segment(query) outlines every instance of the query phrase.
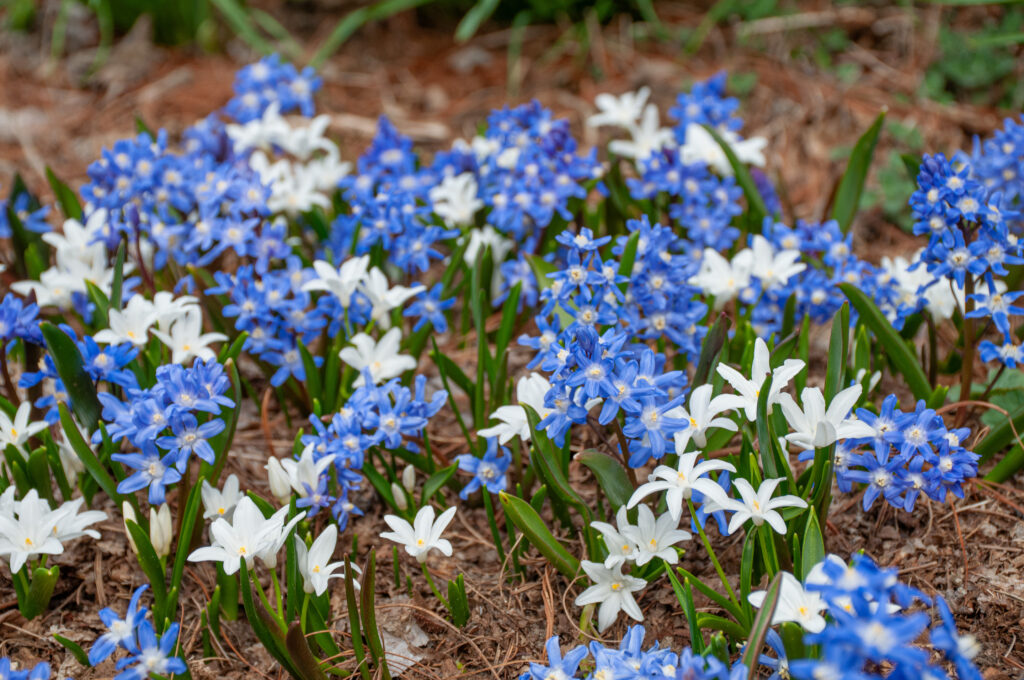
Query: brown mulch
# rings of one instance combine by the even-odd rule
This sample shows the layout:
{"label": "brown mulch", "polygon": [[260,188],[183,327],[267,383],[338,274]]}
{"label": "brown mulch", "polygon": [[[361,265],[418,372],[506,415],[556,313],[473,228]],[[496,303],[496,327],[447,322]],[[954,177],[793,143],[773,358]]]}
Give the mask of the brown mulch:
{"label": "brown mulch", "polygon": [[[509,59],[512,30],[489,30],[462,47],[451,42],[451,27],[418,27],[410,14],[363,30],[321,71],[326,85],[317,108],[334,116],[333,130],[347,158],[354,159],[371,138],[377,116],[385,114],[427,150],[445,146],[455,137],[470,137],[490,109],[535,98],[571,120],[584,146],[602,141],[582,125],[596,93],[649,85],[664,113],[681,87],[719,71],[756,74],[756,84],[740,105],[747,132],[769,138],[769,172],[785,186],[789,217],[819,219],[845,163],[832,150],[851,146],[880,110],[921,132],[926,149],[946,151],[967,146],[972,135],[990,133],[1006,113],[974,105],[941,105],[917,97],[925,67],[935,55],[935,37],[944,15],[939,7],[868,9],[809,3],[805,19],[843,27],[855,42],[844,58],[861,66],[861,76],[849,84],[791,52],[802,35],[791,23],[764,21],[712,30],[696,55],[685,55],[677,45],[638,39],[628,17],[581,37],[565,26],[528,27],[518,57]],[[46,194],[45,166],[77,187],[101,149],[134,130],[135,116],[173,135],[227,101],[234,71],[249,57],[239,45],[230,46],[235,58],[154,48],[141,30],[120,41],[106,66],[84,85],[80,79],[89,51],[52,65],[44,58],[49,45],[36,37],[0,33],[0,178],[5,191],[17,169],[34,190]],[[830,549],[843,555],[862,549],[882,564],[898,565],[910,584],[947,598],[962,630],[977,635],[984,648],[978,660],[988,679],[1019,677],[1024,670],[1024,642],[1017,639],[1024,624],[1024,483],[1019,478],[1003,489],[972,488],[955,506],[923,503],[913,515],[876,507],[863,513],[857,496],[836,498],[827,532]],[[537,558],[530,581],[504,581],[481,508],[463,504],[449,532],[456,552],[450,560],[432,559],[431,566],[442,579],[464,572],[472,610],[471,623],[455,632],[436,617],[443,614],[412,561],[401,559],[402,584],[393,583],[390,547],[380,550],[377,600],[385,627],[403,628],[411,620],[431,636],[422,661],[407,672],[407,677],[517,676],[527,660],[543,656],[543,642],[552,632],[582,642],[573,600],[584,584],[569,584]],[[88,645],[101,630],[96,612],[105,605],[123,608],[132,590],[142,582],[113,507],[100,541],[78,540],[57,560],[63,572],[50,613],[29,623],[19,617],[6,571],[0,574],[0,652],[25,663],[49,658],[59,677],[102,678],[115,674],[111,663],[89,671],[66,659],[51,632]],[[224,623],[224,638],[214,643],[218,657],[203,663],[198,614],[215,582],[209,565],[190,565],[186,572],[181,633],[195,678],[280,677],[245,623]],[[650,637],[679,648],[689,637],[667,582],[651,583],[640,600]],[[263,465],[269,448],[254,413],[246,412],[230,466],[246,487],[268,496]],[[872,211],[858,220],[856,248],[867,257],[913,250],[917,243]],[[344,540],[358,533],[361,556],[379,541],[384,510],[368,489],[358,503],[368,514],[354,521]],[[453,417],[446,410],[430,425],[436,448],[451,455],[462,452]],[[696,26],[701,13],[686,4],[662,3],[657,9],[668,26]],[[728,572],[738,570],[740,546],[736,538],[714,538]],[[714,573],[696,545],[684,559],[685,567],[714,583]],[[280,415],[272,422],[277,452],[290,445],[291,430]],[[757,36],[752,48],[737,48],[738,34]],[[572,468],[582,488],[592,487],[585,471]],[[896,144],[883,134],[878,157]],[[606,634],[609,641],[623,632],[622,622]]]}

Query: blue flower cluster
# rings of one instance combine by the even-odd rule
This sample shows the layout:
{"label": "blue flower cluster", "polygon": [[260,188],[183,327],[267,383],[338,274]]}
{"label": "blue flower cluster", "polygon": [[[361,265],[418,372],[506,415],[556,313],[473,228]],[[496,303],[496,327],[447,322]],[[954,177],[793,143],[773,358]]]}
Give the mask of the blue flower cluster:
{"label": "blue flower cluster", "polygon": [[472,479],[465,485],[459,495],[463,500],[467,500],[471,494],[483,487],[489,493],[498,493],[505,490],[507,485],[507,473],[512,457],[507,447],[500,446],[496,437],[487,438],[487,450],[483,458],[479,458],[472,454],[462,454],[455,457],[459,470],[473,475]]}
{"label": "blue flower cluster", "polygon": [[[805,636],[805,643],[821,646],[821,658],[789,660],[789,669],[793,677],[805,680],[832,678],[839,680],[918,680],[922,678],[949,679],[942,666],[932,663],[931,654],[919,644],[923,634],[928,633],[931,645],[955,665],[960,680],[980,680],[981,674],[972,660],[979,649],[972,636],[960,636],[947,605],[941,597],[936,598],[935,605],[940,615],[940,623],[936,626],[927,612],[911,607],[916,603],[928,606],[933,603],[924,594],[900,582],[897,568],[881,568],[865,555],[854,555],[851,566],[832,555],[819,565],[822,578],[806,584],[809,591],[818,591],[826,603],[830,620],[822,632]],[[880,668],[889,669],[884,676],[879,673]]]}
{"label": "blue flower cluster", "polygon": [[[260,272],[252,265],[243,265],[233,273],[219,271],[212,274],[216,285],[206,289],[206,295],[224,296],[227,303],[220,310],[225,318],[234,319],[235,330],[248,333],[242,350],[278,368],[269,380],[273,386],[281,386],[291,375],[301,382],[307,378],[298,345],[300,340],[307,345],[315,341],[326,326],[330,338],[339,332],[344,314],[335,296],[322,295],[311,310],[311,294],[301,289],[313,276],[313,270],[304,267],[298,256],[288,255],[285,259],[285,268]],[[357,300],[349,310],[349,319],[368,319],[370,304],[356,295]]]}
{"label": "blue flower cluster", "polygon": [[42,345],[44,341],[39,326],[39,308],[37,304],[25,302],[11,293],[7,293],[0,302],[0,345],[5,345],[8,352],[12,342],[20,340],[38,345]]}
{"label": "blue flower cluster", "polygon": [[296,112],[308,117],[315,113],[313,95],[322,88],[322,81],[311,66],[298,71],[292,64],[282,61],[275,53],[241,69],[236,75],[233,86],[234,96],[225,107],[224,112],[242,124],[260,118],[271,104],[276,104],[280,114]]}
{"label": "blue flower cluster", "polygon": [[[588,680],[600,680],[607,678],[634,680],[744,680],[748,677],[747,668],[738,662],[730,666],[715,657],[695,654],[690,648],[684,648],[679,654],[656,643],[644,650],[645,628],[638,625],[629,628],[617,649],[605,646],[595,641],[588,646],[580,645],[562,654],[557,635],[546,642],[547,664],[531,663],[528,671],[522,674],[518,680],[549,680],[556,678],[567,680],[582,677]],[[581,676],[580,665],[588,656],[592,656],[593,670]]]}
{"label": "blue flower cluster", "polygon": [[969,428],[947,429],[941,415],[919,400],[913,412],[903,412],[897,408],[897,396],[888,395],[876,414],[864,408],[857,409],[857,416],[876,430],[873,438],[846,440],[837,447],[835,467],[838,485],[842,491],[849,492],[855,482],[867,485],[862,505],[866,511],[881,496],[894,507],[912,511],[921,493],[940,503],[945,501],[948,493],[963,499],[963,483],[977,475],[979,456],[961,446],[971,434]]}
{"label": "blue flower cluster", "polygon": [[357,164],[358,174],[344,178],[341,183],[350,210],[339,212],[332,225],[330,244],[332,252],[337,254],[351,252],[354,243],[356,254],[364,254],[379,250],[394,264],[409,273],[425,272],[432,262],[441,259],[442,254],[435,245],[458,234],[432,222],[428,192],[439,180],[439,174],[434,167],[420,168],[418,156],[412,149],[412,141],[400,133],[386,117],[382,116],[379,122],[377,134]]}
{"label": "blue flower cluster", "polygon": [[89,650],[88,659],[91,666],[96,666],[109,658],[122,648],[128,654],[117,661],[116,667],[120,672],[114,680],[143,680],[147,678],[186,673],[188,669],[184,661],[173,655],[178,637],[179,627],[177,623],[170,624],[161,636],[157,635],[151,622],[146,619],[147,609],[139,606],[140,598],[149,585],[143,585],[133,593],[127,611],[123,617],[109,607],[101,610],[99,616],[107,630],[98,638]]}
{"label": "blue flower cluster", "polygon": [[1010,317],[1024,315],[1024,309],[1013,304],[1022,292],[1006,292],[1006,285],[1000,279],[1008,274],[1007,265],[1024,264],[1024,247],[1015,231],[1021,220],[1019,196],[1021,183],[1018,169],[1024,158],[1015,143],[1018,128],[1008,121],[1007,128],[982,147],[977,143],[974,158],[958,151],[950,160],[942,154],[923,157],[917,180],[917,189],[910,199],[915,221],[914,234],[929,236],[929,241],[915,266],[925,265],[933,280],[922,288],[919,295],[932,285],[954,285],[960,289],[971,288],[974,308],[966,317],[987,319],[1003,337],[1003,342],[998,345],[987,339],[979,343],[979,354],[985,362],[996,361],[1013,368],[1022,362],[1022,349],[1014,341]]}
{"label": "blue flower cluster", "polygon": [[[402,448],[409,451],[418,451],[418,445],[408,438],[422,436],[429,419],[441,409],[447,399],[447,392],[441,389],[426,397],[426,376],[416,376],[413,391],[402,385],[397,377],[379,386],[374,384],[367,371],[364,375],[364,384],[355,390],[346,403],[326,424],[314,414],[309,417],[313,432],[300,438],[303,446],[312,453],[313,462],[331,456],[331,463],[319,476],[316,489],[308,488],[296,504],[301,508],[308,508],[307,516],[311,517],[327,506],[343,531],[351,515],[363,514],[349,499],[350,492],[359,488],[363,478],[362,471],[365,456],[375,447],[391,450]],[[337,491],[330,489],[336,480]]]}
{"label": "blue flower cluster", "polygon": [[[82,358],[85,371],[95,383],[129,390],[138,388],[137,378],[131,367],[139,351],[130,343],[100,347],[91,336],[86,335],[81,340],[69,325],[61,324],[60,329],[73,339]],[[52,424],[59,421],[59,404],[69,404],[69,396],[58,374],[50,352],[46,353],[41,360],[37,370],[24,372],[19,378],[17,386],[28,389],[41,384],[51,385],[46,394],[38,399],[34,405],[40,409],[45,409],[45,421]],[[37,338],[29,337],[30,341],[42,343],[41,332],[36,328]],[[24,308],[28,311],[34,304]]]}
{"label": "blue flower cluster", "polygon": [[[112,454],[113,459],[136,471],[118,484],[119,493],[130,493],[148,487],[150,504],[159,505],[165,502],[166,487],[178,481],[194,455],[208,464],[215,464],[215,454],[208,440],[225,430],[225,423],[220,417],[222,410],[235,408],[235,402],[226,396],[230,383],[222,365],[214,360],[206,361],[196,360],[191,369],[174,364],[160,366],[156,371],[156,381],[153,387],[142,389],[135,387],[126,389],[124,402],[112,393],[102,392],[99,397],[103,407],[102,415],[112,442],[127,441],[136,452]],[[102,441],[102,432],[93,433],[94,444]]]}

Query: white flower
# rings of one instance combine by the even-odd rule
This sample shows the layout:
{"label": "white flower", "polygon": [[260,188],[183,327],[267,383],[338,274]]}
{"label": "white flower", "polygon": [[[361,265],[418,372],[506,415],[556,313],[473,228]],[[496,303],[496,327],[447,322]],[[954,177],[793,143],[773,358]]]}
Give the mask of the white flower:
{"label": "white flower", "polygon": [[[304,585],[304,592],[312,594],[321,595],[326,591],[330,578],[343,577],[344,573],[335,573],[344,569],[344,561],[329,562],[335,550],[338,534],[337,525],[332,523],[327,526],[308,549],[303,540],[298,535],[294,538],[297,556],[297,561]],[[359,571],[358,567],[354,567],[354,571]],[[359,584],[354,583],[357,589]]]}
{"label": "white flower", "polygon": [[519,405],[505,405],[497,408],[489,417],[502,421],[498,424],[478,431],[479,435],[486,438],[498,437],[499,443],[503,445],[517,435],[524,442],[530,442],[531,432],[523,405],[530,406],[542,420],[550,413],[551,409],[544,406],[544,397],[551,388],[549,381],[542,374],[532,373],[528,376],[521,378],[517,384],[517,401]]}
{"label": "white flower", "polygon": [[158,508],[150,507],[150,540],[153,548],[158,557],[165,557],[170,554],[171,540],[173,535],[171,517],[169,505],[165,503]]}
{"label": "white flower", "polygon": [[632,594],[641,590],[648,584],[643,579],[621,574],[621,564],[611,570],[600,563],[583,560],[580,565],[594,584],[582,592],[574,601],[577,606],[600,603],[598,611],[598,629],[601,633],[615,621],[620,611],[624,612],[636,621],[643,621],[643,615]]}
{"label": "white flower", "polygon": [[798,261],[802,254],[797,250],[784,250],[777,252],[772,244],[763,235],[755,235],[752,240],[751,250],[752,254],[752,275],[760,279],[764,290],[768,290],[784,286],[790,278],[806,269],[806,264]]}
{"label": "white flower", "polygon": [[88,536],[94,539],[100,539],[100,533],[94,529],[87,528],[107,518],[107,513],[96,510],[89,510],[78,513],[85,499],[79,498],[63,503],[54,513],[59,517],[54,528],[54,534],[62,543],[79,537]]}
{"label": "white flower", "polygon": [[324,291],[328,292],[337,298],[343,308],[348,308],[351,303],[351,296],[364,280],[367,274],[370,256],[365,255],[351,258],[342,263],[341,267],[336,269],[329,263],[320,259],[313,263],[313,268],[316,273],[317,277],[308,281],[302,285],[302,291]]}
{"label": "white flower", "polygon": [[616,155],[640,161],[647,159],[653,152],[658,151],[667,146],[675,146],[674,131],[670,128],[661,127],[657,107],[653,104],[648,104],[643,112],[640,123],[629,126],[632,140],[613,140],[609,145],[609,150]]}
{"label": "white flower", "polygon": [[155,319],[158,328],[165,331],[169,329],[175,322],[188,313],[202,314],[197,297],[189,295],[175,297],[170,291],[158,291],[153,295],[152,307],[154,311]]}
{"label": "white flower", "polygon": [[599,112],[588,117],[586,124],[591,127],[609,126],[627,128],[635,125],[642,114],[650,94],[650,88],[645,86],[634,92],[627,92],[617,96],[607,93],[598,94],[594,100]]}
{"label": "white flower", "polygon": [[127,342],[139,347],[147,344],[150,327],[156,322],[156,315],[154,305],[140,295],[134,295],[128,301],[124,310],[109,309],[109,328],[101,330],[95,334],[94,338],[98,343],[115,344]]}
{"label": "white flower", "polygon": [[[787,622],[797,623],[809,633],[820,633],[827,623],[821,613],[828,607],[819,592],[807,591],[797,578],[788,572],[782,572],[782,577],[778,601],[773,614],[771,625],[776,625]],[[761,608],[768,591],[753,591],[748,596],[748,600],[755,608]]]}
{"label": "white flower", "polygon": [[283,520],[289,508],[282,508],[268,520],[247,495],[238,502],[231,521],[221,518],[216,519],[210,526],[211,546],[196,549],[187,559],[192,562],[207,561],[218,561],[223,563],[225,574],[233,574],[240,569],[241,561],[245,560],[248,568],[252,568],[255,559],[258,555],[268,566],[273,567],[269,560],[276,564],[276,552],[283,543],[284,538],[303,517],[301,513],[285,525]]}
{"label": "white flower", "polygon": [[766,522],[778,533],[786,535],[786,524],[776,509],[788,507],[807,508],[807,503],[802,499],[793,495],[785,495],[772,499],[773,493],[784,478],[768,479],[764,480],[756,491],[748,481],[738,477],[734,482],[734,486],[740,494],[742,501],[727,497],[714,498],[704,505],[709,513],[720,509],[735,513],[730,520],[727,533],[732,534],[749,519],[756,526],[760,526]]}
{"label": "white flower", "polygon": [[771,369],[768,347],[761,338],[756,338],[750,379],[746,378],[733,368],[723,363],[717,366],[717,371],[736,391],[743,399],[743,405],[747,418],[751,422],[755,421],[757,416],[757,405],[762,385],[769,374],[772,376],[768,401],[768,412],[772,411],[772,405],[778,403],[782,389],[804,368],[804,361],[797,359],[787,359],[781,366]]}
{"label": "white flower", "polygon": [[874,428],[861,420],[847,417],[862,393],[862,385],[856,384],[837,393],[826,409],[824,396],[819,388],[806,386],[801,393],[802,408],[796,404],[792,397],[786,393],[781,394],[779,402],[789,426],[794,431],[784,437],[787,441],[804,449],[811,449],[829,446],[838,440],[844,439],[875,436]]}
{"label": "white flower", "polygon": [[8,558],[12,575],[20,571],[30,558],[43,554],[50,555],[63,553],[64,548],[61,542],[55,534],[54,529],[62,516],[52,511],[47,502],[39,497],[36,489],[31,489],[22,500],[12,503],[7,513],[0,514],[0,555]]}
{"label": "white flower", "polygon": [[714,306],[716,310],[722,308],[726,303],[735,298],[750,285],[751,259],[749,249],[745,249],[736,255],[731,262],[711,248],[706,248],[701,259],[699,272],[688,280],[690,284],[700,287],[705,294],[715,298]]}
{"label": "white flower", "polygon": [[314,447],[310,445],[303,449],[298,460],[291,458],[280,459],[279,463],[284,470],[291,488],[302,498],[307,497],[317,489],[320,478],[333,463],[336,454],[323,455],[318,459],[314,459]]}
{"label": "white flower", "polygon": [[[703,163],[724,176],[733,176],[733,169],[722,147],[702,125],[690,122],[685,129],[685,141],[680,150],[680,158],[685,164]],[[760,137],[741,139],[735,131],[720,127],[716,131],[729,146],[741,163],[761,167],[765,165],[766,160],[763,151],[767,144],[767,139]]]}
{"label": "white flower", "polygon": [[9,444],[22,451],[28,440],[36,434],[47,428],[47,423],[43,421],[29,423],[32,405],[26,400],[21,402],[15,414],[13,421],[8,417],[6,413],[0,410],[0,451]]}
{"label": "white flower", "polygon": [[689,399],[690,407],[689,411],[681,406],[669,410],[665,415],[687,421],[689,427],[674,434],[676,454],[683,454],[692,440],[697,448],[704,448],[707,444],[707,430],[711,428],[720,428],[735,432],[738,428],[735,422],[727,418],[716,417],[726,410],[738,409],[744,405],[744,399],[738,395],[722,394],[712,398],[713,385],[705,383],[694,390]]}
{"label": "white flower", "polygon": [[379,268],[373,267],[361,283],[359,289],[367,298],[371,304],[371,318],[386,329],[390,327],[390,311],[400,306],[410,298],[425,290],[425,286],[417,285],[412,287],[398,286],[390,287],[385,275]]}
{"label": "white flower", "polygon": [[373,338],[365,333],[360,333],[354,336],[351,341],[353,346],[343,348],[339,354],[342,361],[361,373],[354,383],[355,388],[364,385],[363,369],[368,369],[374,384],[379,384],[391,378],[399,376],[405,371],[415,368],[417,363],[413,356],[400,354],[401,332],[400,328],[392,328],[378,342],[374,342]]}
{"label": "white flower", "polygon": [[385,515],[384,520],[393,531],[380,533],[380,537],[403,545],[407,553],[422,563],[426,562],[429,552],[434,548],[446,556],[452,556],[452,544],[446,539],[440,537],[456,513],[456,506],[449,507],[435,520],[435,512],[432,506],[426,505],[418,511],[412,525],[404,519],[394,515]]}
{"label": "white flower", "polygon": [[267,471],[269,484],[272,493],[279,503],[283,505],[289,502],[292,492],[290,477],[281,464],[281,459],[271,456],[264,467]]}
{"label": "white flower", "polygon": [[191,308],[171,325],[169,331],[152,330],[153,334],[172,350],[172,363],[184,364],[194,357],[205,361],[214,358],[216,353],[208,346],[212,343],[228,340],[227,336],[221,333],[202,333],[202,313],[196,308]]}
{"label": "white flower", "polygon": [[678,521],[667,512],[655,519],[653,512],[645,504],[638,507],[638,520],[636,526],[627,525],[620,527],[620,533],[637,546],[636,563],[640,567],[655,558],[660,558],[671,564],[678,562],[678,556],[673,546],[680,541],[690,540],[691,534],[687,531],[678,529]]}
{"label": "white flower", "polygon": [[608,523],[597,521],[591,522],[591,526],[601,533],[609,554],[604,561],[604,566],[610,569],[636,559],[637,549],[635,542],[625,537],[621,532],[622,528],[629,526],[628,511],[626,506],[620,506],[616,514],[616,524],[618,528]]}
{"label": "white flower", "polygon": [[657,466],[649,477],[650,481],[638,487],[627,503],[627,507],[632,508],[648,495],[661,491],[666,491],[666,499],[667,511],[677,523],[680,519],[685,501],[691,498],[694,490],[709,498],[724,497],[725,493],[716,481],[703,476],[713,471],[724,471],[735,472],[734,466],[722,460],[710,459],[697,464],[698,452],[680,454],[678,465],[676,469],[663,465]]}
{"label": "white flower", "polygon": [[502,263],[514,246],[514,242],[504,236],[489,224],[485,224],[482,228],[470,230],[467,236],[469,240],[463,255],[464,260],[470,267],[474,264],[480,252],[486,247],[490,247],[493,263]]}
{"label": "white flower", "polygon": [[431,189],[429,195],[432,202],[434,213],[441,217],[449,227],[460,227],[473,224],[476,212],[485,205],[478,197],[478,186],[475,178],[472,173],[467,172],[457,176],[449,176],[444,178],[440,184]]}
{"label": "white flower", "polygon": [[204,479],[202,484],[201,495],[204,508],[204,519],[216,518],[221,517],[229,520],[234,508],[242,497],[239,488],[239,481],[236,475],[232,474],[226,479],[223,490],[219,490]]}

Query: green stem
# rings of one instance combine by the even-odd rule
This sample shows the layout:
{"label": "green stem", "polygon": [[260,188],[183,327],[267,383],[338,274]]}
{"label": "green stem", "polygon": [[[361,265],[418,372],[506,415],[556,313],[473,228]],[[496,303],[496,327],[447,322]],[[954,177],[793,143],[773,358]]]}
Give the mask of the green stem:
{"label": "green stem", "polygon": [[310,599],[310,594],[305,592],[299,620],[301,628],[304,634],[307,632],[306,620],[307,616],[308,607]]}
{"label": "green stem", "polygon": [[440,592],[427,568],[425,563],[420,563],[422,571],[435,596],[440,600],[447,610],[451,611],[451,607],[448,601]]}
{"label": "green stem", "polygon": [[761,545],[767,567],[769,571],[769,576],[773,577],[780,570],[778,556],[775,548],[773,536],[771,536],[772,530],[768,524],[763,524],[754,529],[758,535],[758,540]]}
{"label": "green stem", "polygon": [[694,523],[697,527],[699,535],[721,581],[725,587],[731,600],[742,608],[742,606],[729,582],[721,565],[716,556],[714,551],[701,523],[697,519],[696,512],[691,499],[687,499],[687,503],[691,517],[694,517]]}
{"label": "green stem", "polygon": [[279,613],[284,611],[283,606],[282,591],[276,569],[271,570],[271,575],[277,608],[277,612]]}
{"label": "green stem", "polygon": [[268,613],[274,618],[282,633],[286,632],[287,628],[280,614],[271,604],[260,582],[255,576],[253,572],[250,572],[250,579],[255,585],[259,596]]}

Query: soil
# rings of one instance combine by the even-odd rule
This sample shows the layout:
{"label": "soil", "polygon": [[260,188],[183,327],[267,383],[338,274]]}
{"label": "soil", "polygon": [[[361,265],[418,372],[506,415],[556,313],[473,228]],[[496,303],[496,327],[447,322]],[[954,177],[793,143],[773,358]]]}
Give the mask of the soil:
{"label": "soil", "polygon": [[[581,121],[592,112],[594,95],[649,86],[664,112],[682,87],[721,70],[757,76],[741,105],[747,133],[769,138],[769,171],[785,188],[787,218],[819,219],[845,163],[832,150],[850,147],[881,109],[920,132],[926,149],[947,151],[968,145],[973,135],[991,133],[1007,113],[985,106],[940,104],[918,97],[925,69],[935,55],[938,26],[947,16],[937,5],[919,9],[867,9],[811,4],[801,17],[815,25],[838,25],[854,39],[843,58],[862,67],[860,77],[848,83],[792,53],[802,34],[792,23],[751,22],[710,30],[700,49],[690,56],[675,44],[634,37],[638,25],[625,16],[604,27],[538,26],[526,28],[519,48],[512,30],[489,28],[463,46],[451,42],[451,26],[425,27],[409,13],[359,31],[322,70],[325,86],[317,108],[334,116],[332,127],[346,158],[354,159],[370,140],[378,115],[386,114],[425,150],[447,146],[454,137],[469,137],[491,109],[535,98],[571,120],[583,146],[602,141]],[[119,41],[105,66],[89,80],[81,79],[92,53],[85,47],[57,63],[47,60],[49,45],[38,36],[0,33],[0,182],[6,188],[19,170],[32,190],[47,196],[46,166],[77,188],[101,148],[134,131],[135,117],[173,134],[228,101],[234,70],[252,58],[240,44],[229,44],[228,56],[158,48],[140,28]],[[966,498],[953,504],[921,504],[915,514],[897,513],[878,504],[864,513],[857,495],[836,497],[826,532],[830,551],[845,555],[861,549],[880,563],[899,566],[903,577],[921,590],[946,596],[962,631],[975,634],[984,648],[977,660],[987,679],[1018,678],[1024,669],[1024,547],[1024,483],[1019,476],[1004,487],[969,487]],[[465,630],[451,628],[412,560],[400,558],[401,585],[394,584],[391,548],[380,549],[377,603],[384,631],[412,641],[418,626],[430,642],[412,650],[423,655],[402,677],[515,677],[543,653],[543,641],[556,632],[566,641],[585,640],[572,600],[585,585],[567,582],[535,554],[527,561],[528,579],[505,581],[509,566],[498,564],[482,508],[463,504],[447,534],[456,549],[451,559],[432,558],[430,568],[442,579],[464,573],[473,616]],[[54,632],[86,646],[102,631],[97,611],[108,604],[120,609],[142,581],[114,507],[106,507],[111,519],[100,526],[103,539],[75,541],[56,561],[62,573],[50,612],[32,621],[21,619],[6,570],[0,571],[0,653],[26,664],[49,659],[60,677],[101,678],[115,675],[112,663],[83,670],[51,639]],[[203,660],[199,613],[215,581],[210,565],[190,565],[186,570],[181,636],[192,673],[198,678],[282,677],[244,622],[225,623],[213,658]],[[269,497],[262,466],[269,451],[290,447],[290,435],[268,441],[250,404],[243,415],[229,470],[240,476],[243,486]],[[640,600],[649,637],[679,649],[689,634],[665,579],[649,585]],[[916,241],[886,221],[879,210],[868,210],[856,222],[855,249],[869,259],[916,249]],[[358,533],[361,559],[379,540],[384,509],[368,489],[357,502],[367,515],[353,522],[345,537]],[[445,410],[430,425],[435,449],[449,456],[463,452],[453,416]],[[663,3],[657,10],[668,28],[699,25],[701,12],[686,5]],[[740,539],[712,536],[728,574],[738,572]],[[714,573],[699,547],[682,560],[687,569],[714,582]],[[574,485],[593,493],[593,479],[574,465]],[[285,435],[293,432],[280,413],[271,417],[269,431]],[[884,134],[877,153],[884,154],[897,143]],[[444,351],[471,364],[472,359],[450,344]],[[748,47],[738,45],[739,34],[758,36]],[[606,634],[613,641],[625,628],[621,621]],[[334,612],[343,616],[345,608],[336,594]]]}

